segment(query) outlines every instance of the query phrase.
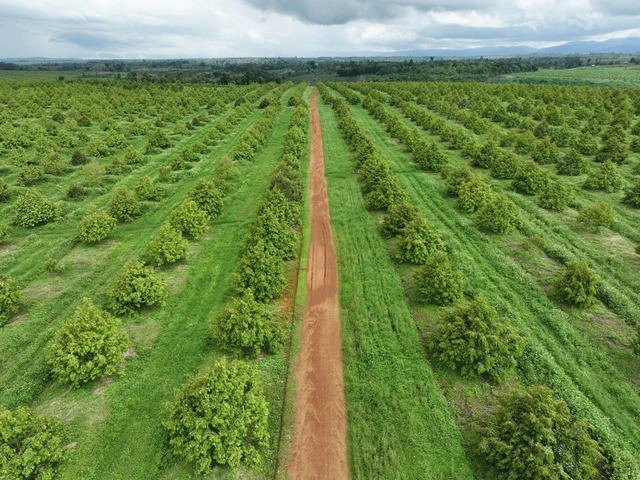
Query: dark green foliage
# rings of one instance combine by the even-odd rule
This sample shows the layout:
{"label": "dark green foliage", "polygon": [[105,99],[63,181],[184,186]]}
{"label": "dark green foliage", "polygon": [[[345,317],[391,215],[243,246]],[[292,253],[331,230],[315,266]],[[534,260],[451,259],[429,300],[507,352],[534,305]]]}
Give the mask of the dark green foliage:
{"label": "dark green foliage", "polygon": [[158,201],[163,198],[166,192],[164,187],[152,182],[148,175],[144,175],[137,181],[133,188],[136,198],[142,201]]}
{"label": "dark green foliage", "polygon": [[142,308],[154,306],[162,303],[166,295],[166,286],[164,280],[149,267],[145,267],[136,257],[127,263],[122,270],[108,293],[109,303],[109,308],[116,314],[132,315]]}
{"label": "dark green foliage", "polygon": [[2,244],[8,237],[11,231],[11,227],[5,223],[4,222],[0,222],[0,244]]}
{"label": "dark green foliage", "polygon": [[440,324],[430,338],[429,347],[436,359],[451,368],[459,371],[463,377],[480,376],[485,375],[495,381],[502,382],[508,373],[515,368],[517,359],[522,355],[524,344],[523,340],[509,324],[507,319],[498,317],[497,313],[484,297],[479,297],[471,301],[458,304],[443,314],[440,319]]}
{"label": "dark green foliage", "polygon": [[441,150],[437,142],[433,141],[429,142],[422,140],[418,144],[413,150],[414,160],[419,167],[425,170],[437,172],[441,171],[443,167],[447,164],[447,157]]}
{"label": "dark green foliage", "polygon": [[76,199],[81,197],[85,195],[87,191],[86,192],[86,188],[74,182],[72,182],[68,185],[67,192],[67,197],[71,199]]}
{"label": "dark green foliage", "polygon": [[537,163],[533,161],[526,161],[520,165],[514,177],[513,184],[514,187],[518,192],[531,195],[536,193],[543,189],[549,180],[547,173],[543,171]]}
{"label": "dark green foliage", "polygon": [[22,184],[26,186],[30,186],[35,184],[41,181],[44,177],[44,172],[42,168],[31,165],[25,165],[18,174],[18,178]]}
{"label": "dark green foliage", "polygon": [[151,147],[165,149],[171,146],[171,140],[164,130],[158,128],[149,136],[148,143]]}
{"label": "dark green foliage", "polygon": [[99,309],[87,298],[83,298],[75,311],[74,315],[59,328],[49,349],[47,360],[54,374],[62,381],[75,387],[98,378],[115,374],[118,365],[122,362],[122,355],[129,345],[129,338],[126,332],[120,328],[120,321],[106,312]]}
{"label": "dark green foliage", "polygon": [[559,151],[556,145],[547,138],[545,138],[537,144],[535,149],[532,154],[532,158],[536,163],[541,164],[549,164],[557,162],[559,155]]}
{"label": "dark green foliage", "polygon": [[471,169],[466,165],[464,165],[452,170],[446,170],[442,172],[442,177],[446,180],[447,184],[447,193],[452,196],[458,196],[460,188],[463,184],[469,181],[473,178],[473,174]]}
{"label": "dark green foliage", "polygon": [[259,374],[251,365],[237,360],[229,362],[223,358],[201,375],[189,379],[184,387],[177,392],[174,400],[169,406],[168,420],[164,424],[168,431],[170,438],[169,442],[174,454],[195,465],[195,474],[200,475],[208,474],[214,465],[218,464],[236,467],[244,462],[249,466],[257,466],[261,461],[261,450],[269,447],[268,420],[268,406],[261,387]]}
{"label": "dark green foliage", "polygon": [[116,220],[108,214],[98,209],[93,205],[91,205],[88,212],[81,220],[78,224],[78,231],[80,239],[87,243],[93,243],[98,242],[106,238],[111,231],[116,227]]}
{"label": "dark green foliage", "polygon": [[416,264],[424,264],[432,253],[439,250],[443,252],[446,248],[440,233],[436,228],[421,217],[409,222],[401,232],[396,256],[399,261]]}
{"label": "dark green foliage", "polygon": [[456,207],[461,211],[465,213],[473,213],[479,209],[490,199],[493,194],[492,187],[484,181],[480,175],[473,175],[471,179],[461,185],[458,191],[458,197],[456,200]]}
{"label": "dark green foliage", "polygon": [[16,284],[12,277],[8,275],[0,273],[0,327],[6,324],[10,317],[19,310],[22,292]]}
{"label": "dark green foliage", "polygon": [[298,235],[289,225],[282,221],[269,209],[263,209],[261,213],[255,219],[249,229],[249,234],[246,241],[248,245],[259,240],[265,242],[272,247],[275,254],[284,260],[290,260],[297,257]]}
{"label": "dark green foliage", "polygon": [[65,433],[59,421],[53,417],[40,417],[29,407],[19,407],[12,411],[0,406],[0,478],[11,480],[36,480],[55,479],[61,464],[68,458],[69,453],[65,446],[67,442]]}
{"label": "dark green foliage", "polygon": [[592,304],[596,293],[596,288],[598,281],[597,277],[584,259],[568,261],[564,272],[558,274],[554,282],[553,289],[555,295],[562,301],[580,308],[587,307]]}
{"label": "dark green foliage", "polygon": [[623,197],[622,202],[627,205],[637,208],[640,208],[640,181],[636,181],[634,185],[625,192],[625,196]]}
{"label": "dark green foliage", "polygon": [[71,160],[71,164],[75,166],[79,165],[83,165],[87,163],[87,158],[81,151],[76,149],[72,153]]}
{"label": "dark green foliage", "polygon": [[494,161],[502,154],[500,148],[496,142],[492,140],[490,140],[481,147],[479,152],[472,160],[473,165],[478,167],[490,169],[493,165]]}
{"label": "dark green foliage", "polygon": [[423,218],[420,209],[414,205],[406,201],[402,201],[393,204],[389,207],[388,212],[385,216],[381,226],[381,230],[383,235],[388,237],[392,237],[400,234],[407,224],[414,220]]}
{"label": "dark green foliage", "polygon": [[182,233],[190,236],[196,240],[208,229],[209,215],[197,205],[194,200],[188,198],[183,201],[181,205],[172,212],[167,221],[177,230]]}
{"label": "dark green foliage", "polygon": [[613,193],[618,191],[622,188],[624,181],[622,176],[616,164],[609,159],[602,164],[598,170],[591,173],[585,181],[584,188],[596,190],[603,190],[608,193]]}
{"label": "dark green foliage", "polygon": [[400,185],[396,177],[390,174],[377,183],[366,195],[365,200],[368,208],[372,210],[380,210],[388,208],[391,205],[405,200],[406,194]]}
{"label": "dark green foliage", "polygon": [[261,215],[265,210],[269,210],[273,212],[279,220],[287,225],[292,226],[299,224],[300,220],[300,209],[299,204],[288,200],[282,192],[277,188],[273,188],[268,190],[264,198],[257,211],[257,215]]}
{"label": "dark green foliage", "polygon": [[508,480],[555,480],[578,479],[585,480],[601,478],[599,467],[604,464],[605,459],[597,442],[591,438],[589,426],[586,421],[572,418],[568,406],[564,401],[555,399],[551,390],[545,386],[530,386],[523,390],[517,390],[502,397],[495,413],[485,420],[476,432],[475,449],[485,462],[493,468],[500,478]]}
{"label": "dark green foliage", "polygon": [[149,242],[146,247],[146,258],[151,261],[160,266],[166,264],[174,263],[185,258],[187,254],[189,244],[187,240],[183,238],[181,232],[177,230],[170,224],[165,224],[158,229],[158,233]]}
{"label": "dark green foliage", "polygon": [[251,357],[257,357],[263,350],[269,353],[277,352],[284,341],[284,329],[276,314],[272,312],[266,304],[258,302],[254,299],[251,290],[246,290],[242,296],[233,298],[227,306],[216,318],[212,326],[212,334],[215,341],[226,349]]}
{"label": "dark green foliage", "polygon": [[539,194],[539,204],[544,208],[557,211],[561,211],[574,200],[574,190],[569,184],[562,180],[558,180],[556,181],[549,181]]}
{"label": "dark green foliage", "polygon": [[476,221],[481,228],[487,231],[495,233],[504,233],[519,225],[520,219],[520,213],[516,204],[502,193],[492,194],[483,206],[478,211]]}
{"label": "dark green foliage", "polygon": [[500,179],[512,179],[515,175],[521,162],[518,156],[512,152],[507,151],[497,156],[492,163],[491,169],[492,177]]}
{"label": "dark green foliage", "polygon": [[54,221],[60,216],[61,210],[59,206],[47,198],[35,188],[31,188],[17,199],[15,206],[15,222],[19,225],[28,228]]}
{"label": "dark green foliage", "polygon": [[564,175],[570,175],[574,176],[586,173],[588,168],[588,162],[575,148],[571,148],[568,153],[558,160],[557,165],[558,173]]}
{"label": "dark green foliage", "polygon": [[598,162],[612,161],[617,164],[621,164],[626,161],[628,154],[627,146],[617,137],[613,136],[607,139],[604,144],[596,154],[595,159]]}
{"label": "dark green foliage", "polygon": [[414,276],[414,283],[419,295],[419,300],[426,303],[434,303],[438,305],[445,305],[454,303],[462,297],[464,289],[464,278],[461,272],[453,270],[447,254],[441,251],[435,251],[428,258],[425,264],[417,270]]}
{"label": "dark green foliage", "polygon": [[598,200],[595,204],[581,209],[577,217],[577,221],[582,224],[593,228],[597,232],[601,227],[608,228],[616,221],[616,213],[613,207],[611,207],[605,200]]}
{"label": "dark green foliage", "polygon": [[0,202],[4,202],[8,200],[11,196],[11,189],[8,183],[2,178],[0,178]]}
{"label": "dark green foliage", "polygon": [[42,165],[44,173],[51,175],[59,176],[63,174],[65,170],[65,166],[63,162],[62,157],[58,152],[49,152],[43,161]]}
{"label": "dark green foliage", "polygon": [[261,302],[268,302],[279,294],[284,288],[286,284],[283,263],[280,256],[275,252],[271,246],[261,239],[258,238],[248,244],[242,255],[237,269],[235,275],[235,291],[242,295],[246,289],[250,289],[255,299]]}
{"label": "dark green foliage", "polygon": [[107,205],[108,213],[118,221],[129,222],[131,221],[140,214],[140,202],[134,193],[126,189],[126,187],[119,187],[111,197]]}
{"label": "dark green foliage", "polygon": [[286,198],[293,202],[302,202],[302,184],[299,171],[283,162],[280,162],[271,174],[270,189],[277,188],[284,194]]}
{"label": "dark green foliage", "polygon": [[190,193],[188,197],[195,201],[199,208],[211,216],[216,216],[221,213],[223,206],[223,195],[221,190],[217,185],[215,181],[211,180],[200,179],[196,184],[194,188]]}

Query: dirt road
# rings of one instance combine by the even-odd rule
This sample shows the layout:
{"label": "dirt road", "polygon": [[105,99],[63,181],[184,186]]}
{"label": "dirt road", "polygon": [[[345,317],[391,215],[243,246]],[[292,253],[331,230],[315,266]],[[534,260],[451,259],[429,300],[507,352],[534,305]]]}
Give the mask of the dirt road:
{"label": "dirt road", "polygon": [[296,399],[293,440],[291,444],[291,462],[287,468],[287,472],[293,480],[346,480],[348,476],[346,452],[346,418],[342,364],[342,343],[337,290],[337,270],[336,255],[332,237],[324,164],[321,123],[314,90],[311,99],[311,233],[307,279],[308,295],[304,313],[301,334],[302,339],[296,367]]}

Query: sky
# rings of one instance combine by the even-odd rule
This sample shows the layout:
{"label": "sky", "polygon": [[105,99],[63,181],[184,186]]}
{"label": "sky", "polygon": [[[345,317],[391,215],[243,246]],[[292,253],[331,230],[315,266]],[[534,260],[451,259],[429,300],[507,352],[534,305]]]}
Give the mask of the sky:
{"label": "sky", "polygon": [[640,0],[296,0],[172,0],[0,0],[0,58],[44,57],[61,58],[185,58],[289,56],[326,56],[439,48],[455,49],[494,46],[525,45],[535,47],[546,47],[570,41],[607,39],[640,36]]}

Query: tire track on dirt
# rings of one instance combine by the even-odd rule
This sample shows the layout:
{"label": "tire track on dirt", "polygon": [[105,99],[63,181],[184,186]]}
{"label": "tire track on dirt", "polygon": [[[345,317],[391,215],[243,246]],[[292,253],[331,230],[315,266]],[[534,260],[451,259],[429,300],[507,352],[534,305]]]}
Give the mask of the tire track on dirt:
{"label": "tire track on dirt", "polygon": [[301,344],[296,367],[296,399],[293,440],[290,448],[292,460],[286,469],[291,478],[300,480],[323,479],[341,480],[349,478],[346,454],[346,416],[342,362],[342,341],[337,288],[337,259],[333,242],[324,165],[321,122],[316,102],[316,90],[311,98],[311,178],[310,182],[311,204],[311,234],[307,275],[307,301],[304,312],[301,334]]}

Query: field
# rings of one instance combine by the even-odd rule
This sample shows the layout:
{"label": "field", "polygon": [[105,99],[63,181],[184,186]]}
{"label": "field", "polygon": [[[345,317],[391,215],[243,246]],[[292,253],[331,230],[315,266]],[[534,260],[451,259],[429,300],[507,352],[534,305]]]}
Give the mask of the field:
{"label": "field", "polygon": [[[552,440],[539,440],[559,478],[638,479],[640,474],[640,360],[637,353],[640,300],[640,94],[637,89],[547,85],[416,82],[319,83],[316,91],[306,84],[207,85],[119,80],[61,82],[54,78],[0,80],[0,431],[18,435],[11,452],[26,444],[16,423],[22,414],[52,422],[52,449],[38,458],[16,455],[24,463],[63,479],[320,478],[324,467],[336,478],[500,479],[522,467],[537,479],[534,463],[507,453],[500,468],[483,446],[498,429],[507,400],[546,386],[559,416],[539,437],[558,431]],[[631,68],[542,71],[511,79],[632,85],[638,71]],[[456,331],[443,332],[471,307],[484,309]],[[329,449],[340,468],[332,471],[321,455]],[[24,470],[7,470],[6,478],[33,478]],[[522,417],[511,428],[534,428]],[[0,469],[16,466],[0,455]],[[101,338],[100,323],[110,328]]]}
{"label": "field", "polygon": [[544,83],[607,86],[634,87],[640,84],[640,67],[636,66],[589,66],[569,69],[541,69],[535,72],[526,72],[504,75],[500,77],[500,81],[510,82],[531,83]]}

